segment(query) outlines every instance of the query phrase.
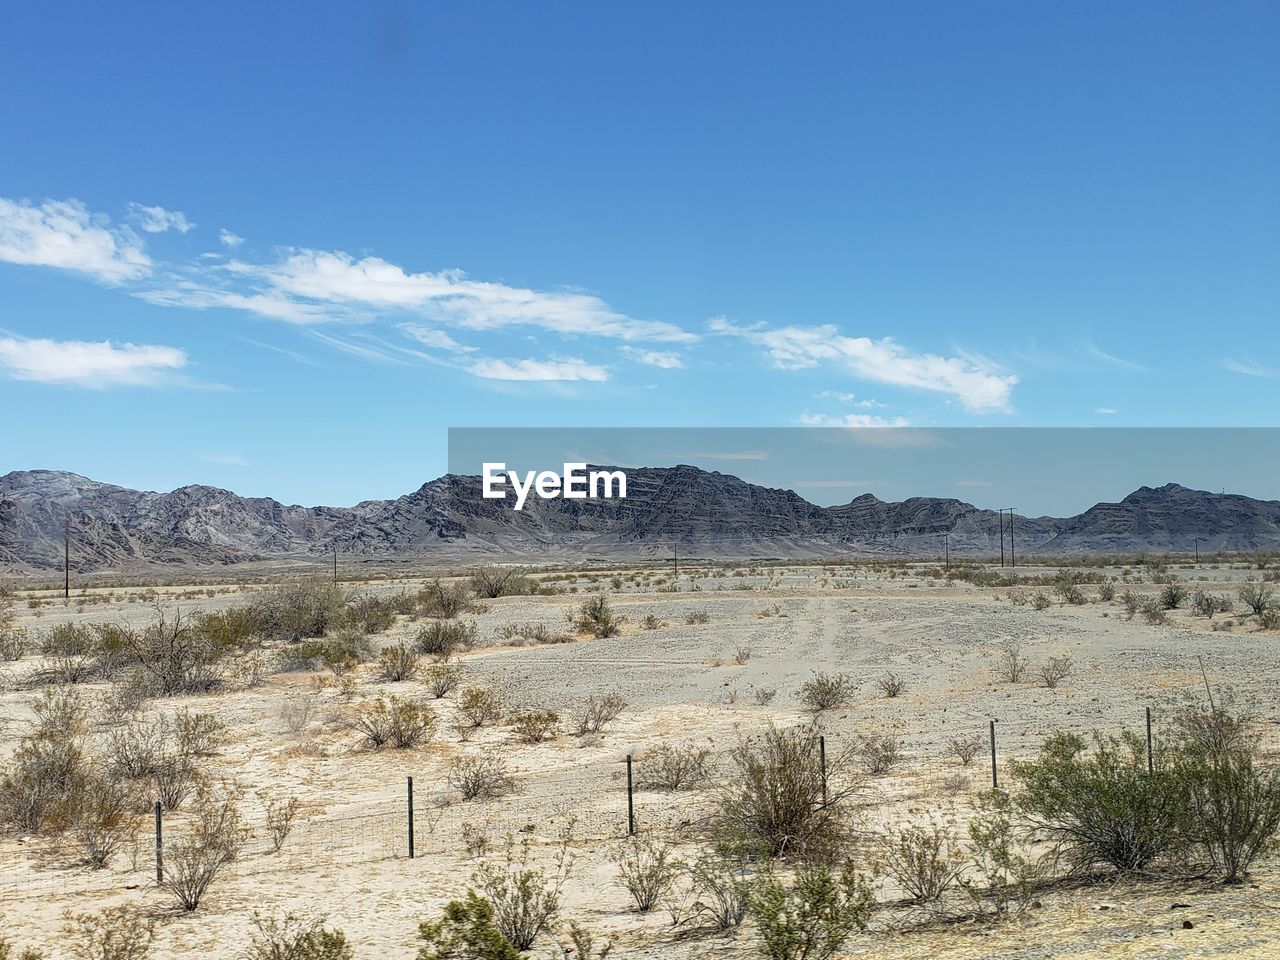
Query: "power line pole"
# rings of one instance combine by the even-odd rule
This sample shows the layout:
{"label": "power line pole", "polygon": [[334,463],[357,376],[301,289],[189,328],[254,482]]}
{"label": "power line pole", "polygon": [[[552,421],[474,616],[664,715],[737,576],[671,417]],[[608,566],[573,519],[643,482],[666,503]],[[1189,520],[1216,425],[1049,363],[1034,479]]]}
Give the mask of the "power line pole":
{"label": "power line pole", "polygon": [[1199,557],[1198,552],[1198,545],[1200,541],[1200,538],[1195,538],[1194,542],[1195,554],[1195,562],[1198,564]]}
{"label": "power line pole", "polygon": [[678,543],[679,542],[673,542],[673,550],[674,578],[678,579],[679,575]]}
{"label": "power line pole", "polygon": [[70,520],[69,515],[65,518],[64,531],[64,599],[69,599],[69,553],[70,531]]}
{"label": "power line pole", "polygon": [[1005,542],[1004,535],[1005,531],[1004,522],[1004,509],[1000,507],[999,514],[1000,562],[1002,569],[1005,565],[1005,555],[1004,546]]}
{"label": "power line pole", "polygon": [[337,549],[335,545],[333,548],[332,565],[333,582],[336,586],[338,582],[338,566]]}
{"label": "power line pole", "polygon": [[1016,554],[1015,543],[1014,520],[1014,512],[1017,508],[1012,506],[1009,510],[1009,523],[1010,545],[1011,566],[1016,568]]}
{"label": "power line pole", "polygon": [[944,532],[944,568],[949,570],[949,533]]}

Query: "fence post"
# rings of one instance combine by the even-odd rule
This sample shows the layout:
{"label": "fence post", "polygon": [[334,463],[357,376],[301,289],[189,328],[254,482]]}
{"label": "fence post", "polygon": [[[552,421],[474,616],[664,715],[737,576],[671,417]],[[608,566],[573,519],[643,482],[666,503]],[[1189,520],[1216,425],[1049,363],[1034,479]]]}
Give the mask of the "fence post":
{"label": "fence post", "polygon": [[1146,718],[1146,732],[1147,750],[1148,770],[1149,774],[1154,773],[1153,754],[1152,720],[1151,709],[1148,705],[1145,710]]}
{"label": "fence post", "polygon": [[155,850],[156,880],[158,887],[163,881],[163,858],[162,835],[162,805],[158,799],[154,805],[155,835]]}
{"label": "fence post", "polygon": [[996,737],[996,722],[993,718],[990,722],[991,769],[993,789],[998,789],[997,756]]}
{"label": "fence post", "polygon": [[407,781],[408,853],[409,859],[415,859],[414,813],[413,776],[408,776]]}
{"label": "fence post", "polygon": [[632,754],[627,754],[626,759],[627,789],[628,817],[628,835],[635,835],[635,823],[633,793],[633,763]]}
{"label": "fence post", "polygon": [[825,735],[819,735],[819,753],[822,796],[822,801],[824,808],[828,802],[828,785],[826,755],[825,744]]}

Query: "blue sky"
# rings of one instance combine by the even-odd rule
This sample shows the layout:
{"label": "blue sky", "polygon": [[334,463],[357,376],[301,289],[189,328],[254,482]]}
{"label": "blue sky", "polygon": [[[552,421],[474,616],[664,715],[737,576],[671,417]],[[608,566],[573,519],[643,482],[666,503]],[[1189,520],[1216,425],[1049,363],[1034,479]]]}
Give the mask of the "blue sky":
{"label": "blue sky", "polygon": [[200,481],[295,502],[341,504],[404,493],[445,470],[448,426],[1272,426],[1280,381],[1280,7],[1267,3],[672,4],[375,4],[7,5],[0,19],[0,405],[0,471],[50,466],[151,490]]}

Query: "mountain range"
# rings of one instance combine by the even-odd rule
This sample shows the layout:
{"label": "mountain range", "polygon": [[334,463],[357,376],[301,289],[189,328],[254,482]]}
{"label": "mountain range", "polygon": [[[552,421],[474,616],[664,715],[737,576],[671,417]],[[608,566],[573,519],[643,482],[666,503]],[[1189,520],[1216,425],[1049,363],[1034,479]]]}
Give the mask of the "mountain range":
{"label": "mountain range", "polygon": [[[530,500],[519,513],[503,501],[482,498],[480,477],[448,474],[396,499],[366,501],[348,508],[289,506],[269,498],[247,498],[219,488],[194,484],[166,493],[133,490],[57,470],[14,471],[0,478],[0,569],[20,573],[62,568],[64,531],[69,530],[72,569],[81,573],[154,567],[223,567],[237,564],[321,559],[335,552],[344,562],[490,559],[637,558],[682,552],[685,556],[758,557],[836,556],[850,553],[940,555],[945,546],[955,555],[997,555],[1001,544],[999,514],[956,499],[920,497],[889,503],[867,493],[839,506],[818,507],[792,491],[762,487],[722,473],[683,466],[627,470],[628,497],[609,500]],[[1100,503],[1073,517],[1016,517],[1012,534],[1017,552],[1026,555],[1176,551],[1245,551],[1280,548],[1280,502],[1193,490],[1173,483],[1140,488],[1117,503]]]}

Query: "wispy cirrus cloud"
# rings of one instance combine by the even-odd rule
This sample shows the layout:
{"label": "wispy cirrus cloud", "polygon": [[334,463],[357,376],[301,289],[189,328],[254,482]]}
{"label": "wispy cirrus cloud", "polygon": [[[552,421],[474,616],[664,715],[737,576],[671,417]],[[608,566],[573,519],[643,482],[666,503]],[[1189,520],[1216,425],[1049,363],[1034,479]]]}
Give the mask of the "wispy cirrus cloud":
{"label": "wispy cirrus cloud", "polygon": [[227,248],[232,249],[239,247],[245,242],[243,237],[238,235],[226,228],[219,229],[219,241],[221,245]]}
{"label": "wispy cirrus cloud", "polygon": [[151,271],[153,265],[139,237],[128,228],[113,225],[108,217],[91,213],[79,200],[47,201],[38,205],[29,201],[0,198],[0,260],[20,265],[39,266],[68,270],[88,275],[108,284],[117,284],[142,277]]}
{"label": "wispy cirrus cloud", "polygon": [[466,368],[469,373],[482,379],[533,382],[560,381],[579,381],[602,382],[608,380],[608,373],[605,368],[578,358],[557,359],[548,360],[528,359],[484,359],[475,361]]}
{"label": "wispy cirrus cloud", "polygon": [[148,206],[137,203],[130,203],[128,210],[128,218],[145,232],[154,234],[172,231],[184,234],[195,228],[196,224],[190,221],[182,211],[172,211],[160,206]]}
{"label": "wispy cirrus cloud", "polygon": [[1004,373],[971,357],[948,357],[912,351],[890,338],[849,337],[843,334],[833,325],[772,327],[761,325],[740,325],[722,317],[711,320],[710,329],[715,333],[740,337],[763,348],[777,369],[791,370],[816,367],[827,362],[842,365],[858,376],[881,383],[931,391],[954,397],[970,412],[981,413],[1007,411],[1012,389],[1019,381],[1016,375]]}
{"label": "wispy cirrus cloud", "polygon": [[1106,352],[1091,342],[1086,349],[1090,355],[1111,365],[1136,372],[1148,373],[1151,369],[1143,364]]}
{"label": "wispy cirrus cloud", "polygon": [[1221,366],[1227,371],[1242,375],[1267,379],[1275,379],[1280,378],[1280,370],[1249,360],[1244,361],[1228,358],[1221,361]]}
{"label": "wispy cirrus cloud", "polygon": [[799,423],[806,426],[849,428],[898,428],[910,426],[910,420],[902,417],[889,418],[867,414],[851,413],[839,415],[815,414],[805,412],[799,418]]}
{"label": "wispy cirrus cloud", "polygon": [[0,366],[12,379],[98,389],[115,386],[155,385],[166,381],[167,377],[183,369],[189,361],[183,350],[171,346],[67,340],[33,339],[11,337],[0,338]]}

